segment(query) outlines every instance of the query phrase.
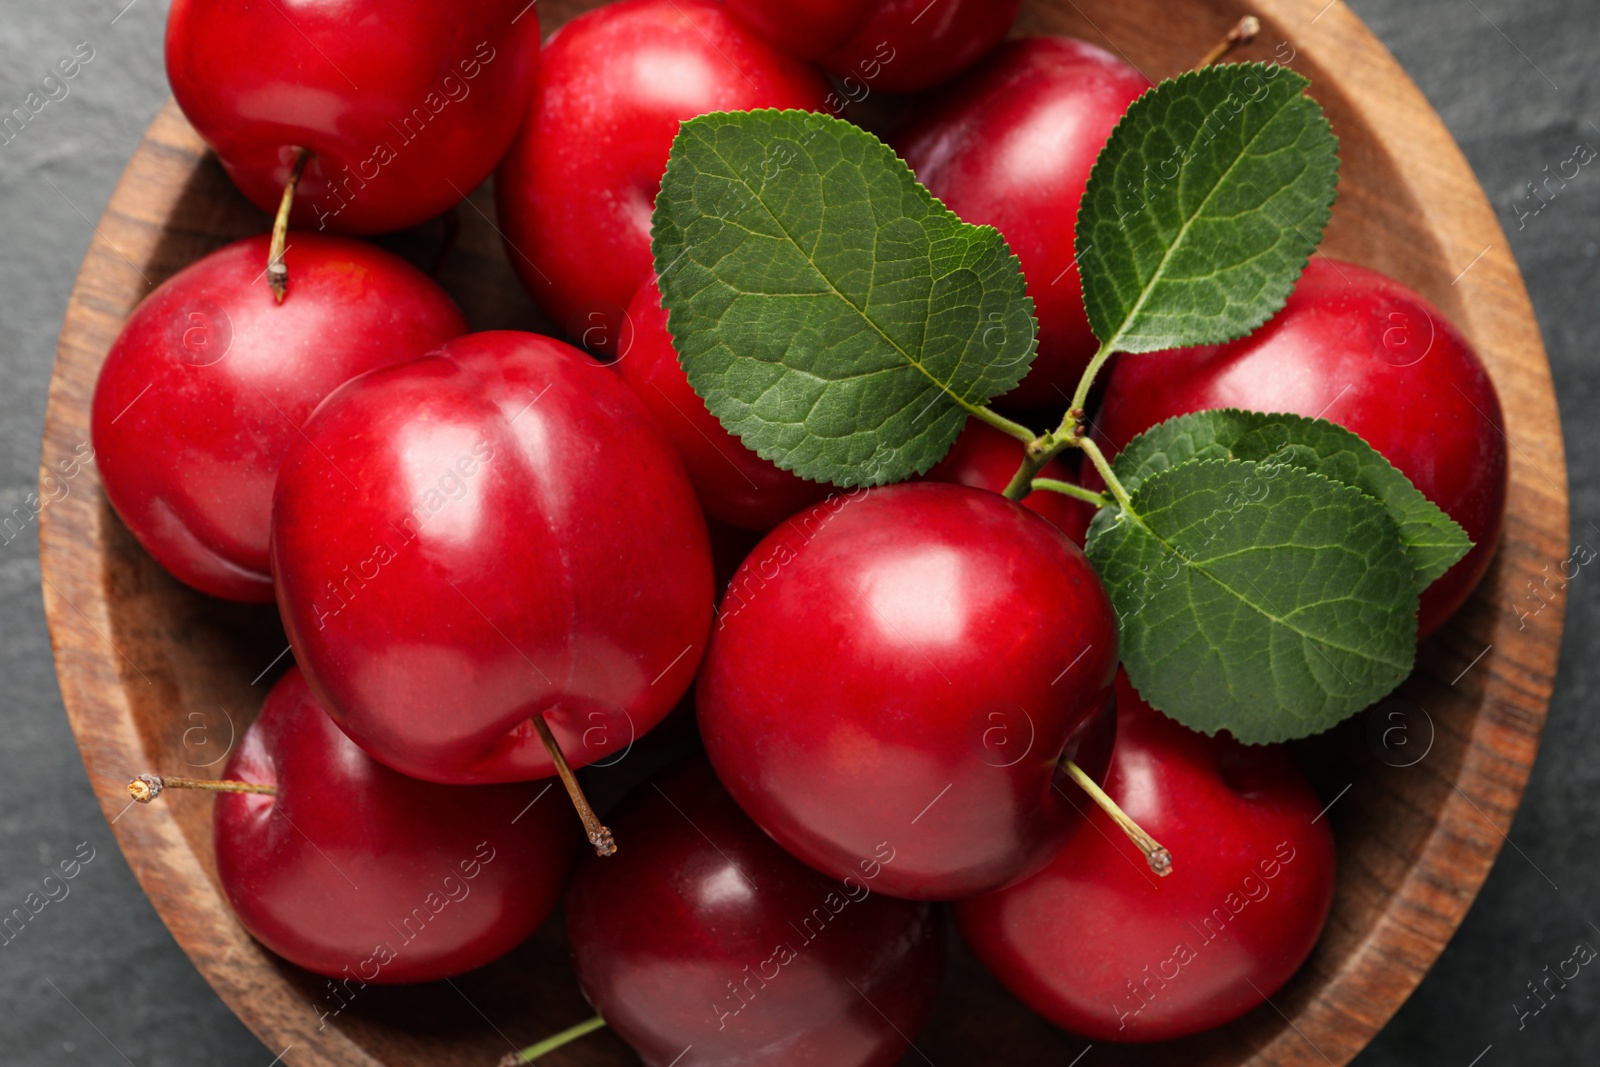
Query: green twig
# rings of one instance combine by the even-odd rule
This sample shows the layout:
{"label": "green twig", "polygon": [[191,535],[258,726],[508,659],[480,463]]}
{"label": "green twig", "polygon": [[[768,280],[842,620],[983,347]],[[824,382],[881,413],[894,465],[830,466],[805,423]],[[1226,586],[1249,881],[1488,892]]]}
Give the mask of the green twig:
{"label": "green twig", "polygon": [[1027,427],[1004,417],[986,406],[968,408],[971,415],[1019,440],[1025,444],[1033,442],[1037,435]]}
{"label": "green twig", "polygon": [[1087,405],[1088,395],[1099,372],[1107,361],[1115,353],[1113,339],[1101,345],[1087,366],[1074,393],[1068,412],[1058,432],[1070,430],[1080,418]]}
{"label": "green twig", "polygon": [[1099,473],[1118,504],[1129,516],[1137,515],[1132,506],[1130,496],[1114,472],[1110,463],[1091,437],[1085,436],[1075,439],[1075,443],[1089,458]]}
{"label": "green twig", "polygon": [[1058,493],[1084,501],[1098,507],[1109,506],[1114,502],[1112,498],[1105,495],[1074,484],[1055,479],[1035,477],[1031,483],[1033,490],[1046,490]]}
{"label": "green twig", "polygon": [[[1010,499],[1020,500],[1032,490],[1038,473],[1049,461],[1066,448],[1072,446],[1088,449],[1084,423],[1084,412],[1090,390],[1097,375],[1115,350],[1114,339],[1100,345],[1083,373],[1068,410],[1055,430],[1042,436],[1026,438],[1027,448],[1021,465],[1003,493]],[[1121,488],[1106,465],[1101,471],[1115,494]],[[1118,502],[1126,508],[1126,493],[1119,493]]]}

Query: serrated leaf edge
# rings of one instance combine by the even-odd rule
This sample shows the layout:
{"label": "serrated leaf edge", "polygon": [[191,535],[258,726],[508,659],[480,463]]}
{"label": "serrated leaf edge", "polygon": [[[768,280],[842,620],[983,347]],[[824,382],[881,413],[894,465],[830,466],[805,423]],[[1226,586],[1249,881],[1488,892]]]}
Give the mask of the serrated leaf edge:
{"label": "serrated leaf edge", "polygon": [[[801,109],[760,108],[741,111],[721,111],[707,112],[682,121],[673,141],[662,183],[683,163],[679,145],[691,125],[742,116],[777,117],[815,117],[826,122],[840,122],[884,148],[902,166],[918,192],[949,220],[984,234],[993,234],[1000,242],[1004,258],[1024,281],[1023,299],[1032,328],[1028,349],[1024,357],[1015,361],[1015,378],[1002,377],[993,396],[1002,395],[1016,386],[1031,367],[1038,350],[1038,322],[1034,300],[1026,291],[1026,280],[1019,259],[1004,236],[992,225],[966,222],[920,182],[901,156],[875,133],[836,117]],[[878,336],[951,401],[970,414],[977,414],[987,400],[976,402],[957,394],[928,371],[921,361],[914,359],[839,290],[821,270],[816,271],[835,294],[867,322]],[[791,453],[769,447],[765,449],[752,446],[713,406],[690,377],[690,384],[712,415],[726,431],[763,459],[802,478],[786,460]],[[680,343],[688,332],[679,314],[668,306],[663,290],[662,306],[668,317],[668,329],[680,367],[689,378],[688,368],[683,365]],[[664,272],[661,268],[660,228],[657,213],[653,208],[651,223],[651,243],[652,265],[658,280]],[[875,477],[871,479],[822,483],[848,488],[882,484],[887,478]],[[755,201],[763,207],[793,243],[782,223],[755,191],[740,177]],[[942,459],[942,454],[912,468],[913,475],[922,476]],[[964,351],[957,365],[958,370],[967,357]],[[959,427],[946,448],[953,444]],[[670,271],[677,258],[665,268]],[[736,176],[740,171],[730,164]]]}
{"label": "serrated leaf edge", "polygon": [[[1328,204],[1323,207],[1315,228],[1315,239],[1310,242],[1311,250],[1301,261],[1294,275],[1296,283],[1308,264],[1311,256],[1316,254],[1331,215],[1332,208],[1338,199],[1342,159],[1338,149],[1338,137],[1333,134],[1331,124],[1318,101],[1311,97],[1317,108],[1317,118],[1333,140],[1333,167],[1334,193]],[[1185,72],[1156,84],[1136,98],[1119,119],[1097,155],[1090,172],[1091,180],[1120,128],[1125,124],[1136,106],[1166,86],[1183,84],[1187,80],[1196,80],[1207,71],[1222,67],[1209,67]],[[1285,73],[1301,83],[1299,96],[1310,96],[1305,91],[1311,83],[1309,78],[1282,64],[1259,62],[1228,64],[1223,67],[1247,67],[1263,72],[1275,68],[1279,74],[1264,74],[1271,79]],[[1238,333],[1205,343],[1210,344],[1225,344],[1249,335],[1271,320],[1285,305],[1294,288],[1292,283],[1280,299],[1275,302],[1261,322]],[[1138,301],[1125,317],[1121,326],[1111,340],[1101,340],[1102,347],[1109,347],[1114,351],[1137,355],[1143,353],[1127,352],[1116,344],[1124,336],[1128,322],[1134,319],[1151,289],[1146,286]],[[1074,227],[1074,260],[1082,263],[1086,248],[1083,243],[1082,215],[1088,200],[1086,190]],[[1193,221],[1192,217],[1184,225],[1177,239],[1168,248],[1161,261],[1164,266],[1173,249]],[[1223,175],[1224,180],[1237,163],[1237,159]],[[1290,96],[1284,106],[1291,106],[1296,97]],[[1085,291],[1085,315],[1088,320],[1087,296]],[[1209,202],[1211,192],[1201,204]]]}
{"label": "serrated leaf edge", "polygon": [[[1135,478],[1133,469],[1119,467],[1119,463],[1134,450],[1136,444],[1146,439],[1158,428],[1181,420],[1213,413],[1257,417],[1307,425],[1329,427],[1360,442],[1393,471],[1443,520],[1443,528],[1447,534],[1452,530],[1465,545],[1438,575],[1424,582],[1420,571],[1416,571],[1419,593],[1470,552],[1475,544],[1456,520],[1418,489],[1407,475],[1360,435],[1336,422],[1319,417],[1311,418],[1288,412],[1262,412],[1236,407],[1222,407],[1190,412],[1167,419],[1135,435],[1112,460],[1112,467],[1130,494],[1135,494],[1147,478]],[[1424,540],[1409,543],[1422,548],[1447,548],[1456,549],[1460,546],[1448,540],[1433,541]],[[1378,502],[1388,510],[1383,500],[1360,486],[1345,482],[1338,482]],[[1263,460],[1232,460],[1230,455],[1230,461],[1275,465],[1299,466],[1295,464],[1282,462],[1270,464]],[[1170,470],[1198,460],[1192,458],[1165,469]],[[1409,558],[1411,554],[1408,543],[1402,535],[1401,542]]]}
{"label": "serrated leaf edge", "polygon": [[[1140,688],[1133,672],[1124,660],[1123,666],[1134,688],[1149,706],[1190,729],[1213,736],[1225,731],[1244,744],[1267,744],[1303,738],[1324,732],[1360,712],[1362,708],[1356,708],[1340,718],[1323,726],[1304,731],[1239,731],[1226,725],[1210,728],[1192,723],[1183,715],[1160,705]],[[1128,520],[1134,521],[1165,550],[1187,562],[1187,557],[1151,529],[1136,512],[1130,513],[1115,503],[1101,509],[1092,522],[1086,538],[1085,553],[1094,561],[1093,548],[1109,525]],[[1157,473],[1164,475],[1188,466],[1225,466],[1240,464],[1261,467],[1256,461],[1231,459],[1187,460]],[[1409,646],[1410,652],[1404,663],[1391,663],[1387,660],[1371,657],[1375,662],[1393,667],[1397,673],[1394,688],[1399,686],[1411,672],[1415,664],[1417,643],[1414,639]],[[1315,471],[1294,467],[1300,473],[1373,501],[1382,508],[1381,502],[1359,489],[1331,479]],[[1238,599],[1264,617],[1287,627],[1303,640],[1315,645],[1322,643],[1283,623],[1243,598]],[[1212,581],[1229,588],[1198,565],[1189,563]],[[1398,543],[1400,539],[1398,528],[1383,508]],[[1344,653],[1361,654],[1358,650],[1340,648]],[[1288,716],[1298,718],[1291,710],[1285,709]],[[1385,694],[1379,694],[1374,700],[1382,699]],[[1401,551],[1404,556],[1404,545],[1401,541]]]}

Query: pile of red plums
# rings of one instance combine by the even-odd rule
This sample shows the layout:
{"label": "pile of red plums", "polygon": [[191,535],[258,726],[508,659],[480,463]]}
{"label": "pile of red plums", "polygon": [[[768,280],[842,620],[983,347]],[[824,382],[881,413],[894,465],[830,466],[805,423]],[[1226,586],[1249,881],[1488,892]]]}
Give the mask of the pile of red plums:
{"label": "pile of red plums", "polygon": [[[1046,1019],[1094,1041],[1157,1041],[1216,1027],[1260,1005],[1292,976],[1316,943],[1332,900],[1336,847],[1319,799],[1287,750],[1194,733],[1146,705],[1118,669],[1118,618],[1081,547],[1092,509],[1056,492],[1006,499],[1023,445],[974,419],[941,464],[909,483],[843,490],[803,479],[750,451],[711,414],[680,366],[651,262],[651,210],[679,123],[706,112],[776,108],[871,116],[924,185],[967,222],[996,226],[1019,259],[1038,318],[1038,359],[1002,405],[1020,417],[1065,402],[1095,349],[1074,264],[1074,223],[1092,164],[1123,112],[1151,82],[1101,47],[1057,36],[1006,40],[1020,0],[618,0],[572,20],[541,44],[535,5],[509,0],[464,5],[173,0],[165,45],[176,100],[240,190],[279,223],[186,266],[142,301],[107,356],[93,401],[93,442],[108,500],[145,549],[179,580],[215,598],[277,604],[294,656],[216,782],[145,775],[130,786],[141,800],[180,785],[213,789],[217,875],[240,920],[265,947],[342,987],[442,980],[506,954],[564,904],[567,933],[583,995],[647,1064],[889,1066],[907,1052],[940,986],[947,920],[1002,983]],[[1091,425],[1110,455],[1151,424],[1189,412],[1232,406],[1326,417],[1359,433],[1463,527],[1477,547],[1422,597],[1420,629],[1431,633],[1464,601],[1488,565],[1503,517],[1506,462],[1493,384],[1466,340],[1419,295],[1363,267],[1317,257],[1280,313],[1248,337],[1211,349],[1126,356],[1113,364]],[[507,257],[534,300],[570,340],[512,331],[474,333],[451,297],[411,263],[356,237],[408,228],[448,210],[492,175]],[[576,771],[629,758],[666,763],[600,820]],[[667,747],[636,744],[687,699],[698,724]],[[1167,850],[1147,858],[1119,832],[1134,824]],[[1074,482],[1075,465],[1055,460],[1043,475]]]}

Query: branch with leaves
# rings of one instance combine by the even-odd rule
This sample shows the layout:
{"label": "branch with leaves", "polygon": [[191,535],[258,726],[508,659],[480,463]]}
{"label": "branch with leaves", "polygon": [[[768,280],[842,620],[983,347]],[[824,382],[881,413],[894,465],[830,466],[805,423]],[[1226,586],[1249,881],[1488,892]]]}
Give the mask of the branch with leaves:
{"label": "branch with leaves", "polygon": [[[1111,357],[1225,342],[1247,335],[1280,310],[1320,239],[1336,192],[1337,141],[1301,75],[1274,65],[1207,67],[1164,82],[1132,104],[1097,160],[1077,220],[1077,257],[1088,320],[1100,343],[1059,426],[1042,435],[988,407],[1026,375],[1036,349],[1036,324],[1019,263],[997,230],[963,222],[920,185],[897,155],[874,136],[839,119],[803,112],[716,113],[685,122],[674,145],[654,214],[653,249],[671,332],[689,381],[723,425],[761,456],[803,477],[847,487],[882,484],[926,473],[949,449],[969,418],[979,418],[1020,440],[1025,456],[1007,496],[1048,488],[1097,505],[1086,548],[1119,613],[1124,668],[1144,699],[1188,726],[1260,743],[1320,732],[1390,692],[1409,672],[1415,655],[1418,594],[1472,547],[1461,529],[1361,438],[1324,420],[1240,411],[1202,412],[1154,426],[1110,461],[1085,432],[1084,412],[1095,378]],[[1036,475],[1053,456],[1079,448],[1103,479],[1108,495]]]}

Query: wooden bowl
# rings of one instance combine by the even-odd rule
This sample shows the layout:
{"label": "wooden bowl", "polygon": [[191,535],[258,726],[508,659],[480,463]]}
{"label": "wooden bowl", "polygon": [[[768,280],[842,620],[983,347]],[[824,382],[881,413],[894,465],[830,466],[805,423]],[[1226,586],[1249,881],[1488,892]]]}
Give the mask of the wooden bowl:
{"label": "wooden bowl", "polygon": [[[1564,600],[1541,582],[1568,552],[1564,454],[1548,367],[1527,295],[1496,219],[1456,144],[1394,60],[1344,5],[1320,0],[1263,0],[1261,37],[1238,58],[1286,60],[1307,76],[1342,140],[1342,182],[1324,251],[1372,266],[1422,291],[1472,339],[1490,368],[1504,404],[1511,445],[1509,512],[1498,560],[1468,606],[1422,649],[1416,672],[1393,701],[1302,747],[1339,837],[1340,875],[1331,920],[1314,956],[1288,988],[1235,1025],[1188,1041],[1140,1049],[1100,1047],[1093,1063],[1346,1064],[1411,993],[1461,921],[1501,846],[1531,769],[1555,674]],[[231,914],[215,879],[208,799],[188,794],[130,813],[124,783],[139,771],[212,775],[288,659],[274,610],[212,601],[176,583],[140,549],[106,503],[90,464],[40,514],[43,591],[64,701],[95,791],[134,872],[179,943],[225,1001],[288,1065],[486,1067],[506,1052],[586,1017],[556,920],[508,959],[450,983],[403,989],[364,988],[342,1012],[323,981],[278,960],[252,940]],[[127,314],[155,283],[225,242],[268,226],[236,192],[170,102],[147,131],[100,221],[68,306],[49,398],[41,469],[49,473],[89,441],[89,409],[97,370]],[[1017,33],[1066,33],[1108,45],[1155,79],[1185,69],[1248,8],[1228,0],[1036,0],[1025,7]],[[906,1062],[965,1065],[1073,1063],[1085,1045],[1027,1013],[956,943],[942,1003]],[[513,280],[492,221],[492,200],[482,189],[461,209],[461,238],[441,277],[477,327],[547,327]],[[547,1058],[557,1066],[637,1063],[616,1037],[601,1033]],[[385,242],[424,260],[443,229],[436,223]],[[593,3],[547,0],[539,6],[547,31]],[[1399,725],[1410,743],[1398,759],[1392,732]]]}

